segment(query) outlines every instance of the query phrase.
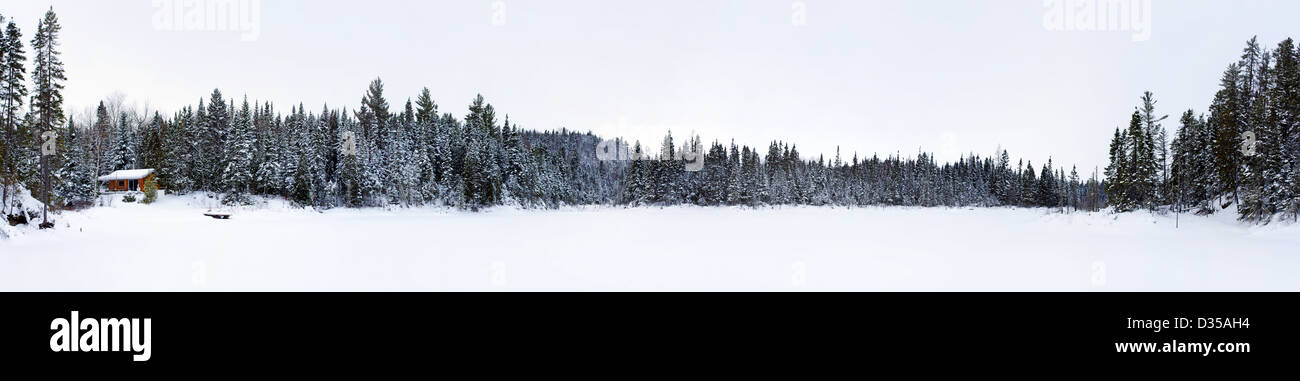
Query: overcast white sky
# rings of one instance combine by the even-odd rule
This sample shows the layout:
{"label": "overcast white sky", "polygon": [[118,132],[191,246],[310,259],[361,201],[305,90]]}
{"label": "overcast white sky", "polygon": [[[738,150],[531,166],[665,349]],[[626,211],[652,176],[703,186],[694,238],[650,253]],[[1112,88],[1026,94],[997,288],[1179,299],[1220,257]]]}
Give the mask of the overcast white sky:
{"label": "overcast white sky", "polygon": [[1112,129],[1126,122],[1143,90],[1155,91],[1163,112],[1176,116],[1189,107],[1203,112],[1217,86],[1219,75],[1253,34],[1270,47],[1297,30],[1300,1],[1153,1],[1149,40],[1134,42],[1134,31],[1057,31],[1046,28],[1044,0],[928,1],[735,0],[575,1],[571,0],[299,1],[260,0],[256,38],[246,42],[239,31],[160,31],[158,0],[4,1],[0,15],[17,19],[29,41],[40,15],[52,4],[63,23],[63,49],[69,81],[65,95],[68,107],[81,111],[115,91],[168,112],[221,88],[224,94],[273,101],[283,110],[301,101],[316,111],[322,105],[356,107],[368,81],[381,76],[394,108],[428,85],[443,111],[463,116],[472,97],[479,92],[514,121],[532,129],[566,128],[656,141],[670,127],[677,137],[694,130],[708,141],[735,138],[738,143],[764,147],[773,139],[793,140],[805,155],[828,154],[841,145],[845,156],[931,151],[950,161],[966,151],[989,155],[1001,146],[1040,165],[1050,154],[1059,163],[1078,163],[1083,174],[1103,165]]}

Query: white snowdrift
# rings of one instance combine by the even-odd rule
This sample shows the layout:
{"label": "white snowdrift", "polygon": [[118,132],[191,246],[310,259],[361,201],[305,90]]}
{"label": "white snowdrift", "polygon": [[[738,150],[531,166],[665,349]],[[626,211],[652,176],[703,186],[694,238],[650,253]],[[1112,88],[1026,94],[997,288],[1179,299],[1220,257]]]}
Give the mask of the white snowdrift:
{"label": "white snowdrift", "polygon": [[23,234],[28,228],[35,229],[40,222],[39,218],[28,225],[9,226],[5,217],[6,214],[23,214],[39,216],[42,210],[44,204],[34,197],[31,192],[20,186],[17,190],[17,194],[10,194],[8,200],[0,200],[6,204],[0,206],[0,241],[9,237]]}
{"label": "white snowdrift", "polygon": [[1228,213],[1210,217],[1181,216],[1181,227],[1174,228],[1174,217],[1147,214],[1058,214],[1041,209],[800,208],[573,208],[551,212],[500,208],[479,214],[439,209],[333,210],[321,213],[271,201],[235,210],[233,220],[215,220],[201,215],[217,203],[203,196],[163,197],[154,206],[115,202],[110,206],[59,215],[55,231],[19,230],[0,242],[0,291],[279,291],[594,290],[1117,291],[1300,291],[1300,225],[1251,226],[1235,222]]}

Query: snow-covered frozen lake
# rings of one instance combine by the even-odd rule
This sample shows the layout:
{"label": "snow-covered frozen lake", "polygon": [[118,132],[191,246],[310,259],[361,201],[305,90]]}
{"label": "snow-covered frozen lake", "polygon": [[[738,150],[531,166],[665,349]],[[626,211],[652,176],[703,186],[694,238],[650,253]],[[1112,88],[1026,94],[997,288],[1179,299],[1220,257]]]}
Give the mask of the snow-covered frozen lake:
{"label": "snow-covered frozen lake", "polygon": [[118,204],[60,216],[56,231],[12,230],[9,239],[0,240],[0,291],[380,291],[607,290],[794,291],[813,290],[884,291],[1300,291],[1300,224],[1251,227],[1234,222],[1231,216],[1184,217],[1176,230],[1173,216],[1052,213],[1043,209],[793,208],[598,208],[537,211],[502,209],[473,214],[439,209],[306,211],[275,202],[240,211],[229,221],[206,218],[203,197],[165,197],[156,205]]}

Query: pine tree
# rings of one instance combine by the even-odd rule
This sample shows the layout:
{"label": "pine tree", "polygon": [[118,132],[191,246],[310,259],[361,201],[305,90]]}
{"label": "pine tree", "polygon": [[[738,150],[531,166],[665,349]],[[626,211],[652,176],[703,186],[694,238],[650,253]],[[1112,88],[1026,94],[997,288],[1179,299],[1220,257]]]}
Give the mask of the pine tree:
{"label": "pine tree", "polygon": [[154,115],[139,134],[139,141],[138,158],[137,163],[141,163],[141,168],[151,168],[156,170],[162,167],[165,158],[164,145],[165,136],[164,138],[165,122],[159,112]]}
{"label": "pine tree", "polygon": [[136,165],[135,161],[136,157],[135,146],[133,136],[134,132],[130,129],[130,125],[126,121],[126,113],[121,114],[112,149],[109,153],[107,160],[112,171],[135,169]]}
{"label": "pine tree", "polygon": [[1111,204],[1115,206],[1116,210],[1121,212],[1131,210],[1131,202],[1129,197],[1130,171],[1128,149],[1128,134],[1117,128],[1110,145],[1109,164],[1105,169],[1106,183],[1106,194]]}
{"label": "pine tree", "polygon": [[233,122],[224,147],[223,157],[227,159],[222,174],[224,192],[223,203],[229,205],[247,203],[249,191],[253,177],[251,172],[252,158],[252,124],[250,107],[247,99],[245,99]]}
{"label": "pine tree", "polygon": [[92,167],[96,173],[106,173],[112,168],[111,163],[112,161],[110,152],[114,147],[112,138],[115,132],[112,126],[112,120],[102,100],[98,106],[95,120],[87,136],[90,141],[89,146],[90,154],[94,161]]}
{"label": "pine tree", "polygon": [[518,126],[510,126],[508,115],[502,130],[503,140],[502,144],[503,148],[504,164],[502,174],[507,191],[513,198],[526,199],[527,195],[523,190],[526,184],[530,182],[527,178],[526,168],[529,168],[525,162],[527,159],[524,153],[525,149],[518,130]]}
{"label": "pine tree", "polygon": [[654,187],[652,195],[651,202],[655,203],[676,204],[679,193],[677,189],[681,168],[680,163],[675,161],[677,154],[671,131],[668,131],[660,146],[657,156],[657,160],[652,162],[652,168],[654,168],[653,183]]}
{"label": "pine tree", "polygon": [[1144,207],[1154,210],[1158,204],[1156,194],[1159,181],[1158,169],[1159,165],[1155,153],[1155,139],[1148,134],[1140,112],[1134,112],[1131,119],[1128,135],[1129,141],[1128,177],[1129,182],[1126,197],[1131,202],[1133,207]]}
{"label": "pine tree", "polygon": [[185,194],[195,186],[191,175],[194,149],[191,134],[195,128],[190,122],[188,107],[176,115],[173,122],[167,126],[163,134],[165,140],[164,147],[164,160],[162,166],[158,169],[160,185],[172,192]]}
{"label": "pine tree", "polygon": [[1066,203],[1076,211],[1080,209],[1082,195],[1080,194],[1081,188],[1080,178],[1077,170],[1077,166],[1073,166],[1069,178],[1069,188],[1066,193],[1070,196]]}
{"label": "pine tree", "polygon": [[1221,78],[1221,88],[1216,95],[1210,107],[1209,127],[1213,134],[1213,165],[1217,181],[1215,193],[1219,195],[1232,195],[1231,203],[1236,201],[1239,184],[1239,169],[1241,161],[1241,125],[1243,109],[1239,102],[1241,98],[1238,94],[1239,88],[1238,81],[1241,76],[1241,70],[1238,64],[1232,63]]}
{"label": "pine tree", "polygon": [[1039,206],[1050,207],[1057,206],[1059,202],[1058,179],[1053,166],[1052,160],[1049,158],[1048,163],[1042,167],[1037,190],[1037,201]]}
{"label": "pine tree", "polygon": [[281,164],[282,159],[280,157],[281,153],[279,149],[268,149],[264,154],[254,174],[254,181],[262,193],[268,195],[277,195],[282,193],[284,189],[284,185],[283,181],[285,177]]}
{"label": "pine tree", "polygon": [[32,42],[34,56],[32,81],[35,93],[32,99],[32,111],[36,116],[35,131],[49,131],[65,123],[62,92],[66,79],[59,49],[59,35],[61,28],[56,15],[51,7],[45,14],[44,18],[39,22],[37,32]]}
{"label": "pine tree", "polygon": [[292,175],[293,181],[293,186],[290,192],[291,200],[302,206],[309,206],[314,204],[313,191],[314,185],[310,170],[311,166],[307,159],[307,155],[301,155]]}
{"label": "pine tree", "polygon": [[223,147],[226,147],[226,135],[229,129],[230,121],[229,113],[226,102],[218,88],[213,90],[206,108],[200,103],[199,108],[201,112],[198,118],[203,121],[202,130],[196,147],[198,151],[197,160],[198,184],[200,189],[208,191],[220,191],[223,183],[221,178],[226,160],[223,156]]}
{"label": "pine tree", "polygon": [[382,204],[384,186],[383,181],[383,152],[379,149],[375,140],[363,139],[357,144],[361,147],[359,151],[361,161],[360,172],[360,195],[363,205],[377,206]]}
{"label": "pine tree", "polygon": [[641,159],[646,155],[640,142],[638,141],[634,145],[630,152],[632,159],[627,176],[624,202],[634,206],[643,204],[649,201],[652,186],[648,165],[649,161]]}
{"label": "pine tree", "polygon": [[1272,149],[1268,159],[1273,170],[1266,179],[1269,196],[1275,202],[1277,211],[1287,213],[1294,221],[1300,213],[1300,52],[1292,39],[1288,38],[1279,44],[1273,55],[1276,62],[1275,73],[1276,83],[1270,96],[1272,102],[1270,115],[1276,126],[1271,138]]}
{"label": "pine tree", "polygon": [[362,163],[358,156],[359,143],[358,136],[362,133],[356,129],[352,123],[345,121],[340,130],[339,145],[338,149],[341,155],[339,162],[339,183],[342,193],[343,205],[350,207],[360,206],[363,202],[361,193],[362,175],[361,167]]}
{"label": "pine tree", "polygon": [[1142,104],[1138,109],[1141,114],[1141,122],[1144,128],[1143,134],[1151,141],[1155,167],[1154,191],[1152,203],[1157,204],[1164,203],[1167,198],[1166,185],[1169,181],[1168,168],[1169,155],[1168,150],[1168,137],[1167,132],[1161,123],[1169,117],[1168,115],[1158,116],[1155,110],[1157,102],[1151,92],[1147,90],[1141,98]]}
{"label": "pine tree", "polygon": [[[25,85],[25,66],[26,58],[23,45],[21,31],[11,20],[0,37],[0,125],[8,132],[13,131],[21,120],[19,114],[27,95],[27,89]],[[13,142],[11,135],[9,141]],[[4,18],[0,18],[2,24]]]}
{"label": "pine tree", "polygon": [[444,114],[437,124],[433,153],[433,163],[435,170],[435,179],[437,183],[437,193],[444,205],[457,205],[462,198],[462,191],[457,185],[462,178],[459,171],[463,155],[461,147],[461,129],[458,121],[451,114]]}
{"label": "pine tree", "polygon": [[[368,111],[363,118],[359,116],[361,124],[363,136],[368,139],[371,139],[377,142],[384,142],[382,135],[387,133],[386,124],[389,119],[389,105],[383,94],[384,86],[381,79],[377,78],[370,83],[370,84],[362,100],[363,106],[362,111]],[[382,145],[377,148],[384,149]]]}
{"label": "pine tree", "polygon": [[438,107],[432,97],[429,89],[425,86],[421,91],[416,101],[415,121],[417,126],[415,153],[419,161],[419,181],[421,188],[422,198],[427,201],[432,201],[442,197],[440,186],[440,160],[444,156],[445,142],[445,137],[441,136]]}
{"label": "pine tree", "polygon": [[1269,55],[1262,55],[1254,37],[1248,43],[1240,64],[1243,68],[1242,87],[1238,92],[1242,99],[1237,103],[1246,108],[1241,129],[1255,135],[1257,141],[1255,145],[1256,155],[1243,155],[1239,175],[1240,180],[1241,202],[1238,209],[1240,220],[1260,221],[1270,218],[1275,212],[1275,203],[1268,197],[1266,177],[1276,169],[1271,168],[1269,157],[1274,157],[1274,138],[1276,134],[1275,123],[1270,116],[1268,90],[1273,81]]}
{"label": "pine tree", "polygon": [[395,188],[390,194],[396,202],[404,206],[416,205],[422,201],[419,190],[419,160],[415,154],[415,132],[416,127],[410,101],[407,101],[407,111],[401,119],[393,122],[390,135],[391,145],[389,152],[389,166],[392,172],[388,183]]}
{"label": "pine tree", "polygon": [[1014,205],[1013,198],[1013,176],[1009,167],[1010,161],[1009,153],[1005,150],[1001,150],[997,168],[993,173],[993,177],[991,183],[994,189],[992,192],[1001,205]]}
{"label": "pine tree", "polygon": [[1024,168],[1024,170],[1021,176],[1020,190],[1020,194],[1022,198],[1019,204],[1020,206],[1029,207],[1035,206],[1035,199],[1037,184],[1036,175],[1031,161],[1029,161]]}
{"label": "pine tree", "polygon": [[96,180],[92,171],[86,164],[90,159],[84,148],[86,138],[80,133],[73,123],[69,123],[66,129],[60,134],[69,142],[68,149],[61,151],[63,165],[56,174],[55,191],[58,199],[62,200],[64,205],[76,208],[91,205],[97,196],[97,189]]}
{"label": "pine tree", "polygon": [[[66,78],[58,47],[61,28],[56,15],[51,7],[39,22],[37,31],[32,42],[33,54],[32,83],[35,93],[31,99],[31,113],[27,114],[30,122],[26,124],[28,136],[38,136],[45,132],[54,131],[67,121],[64,114],[62,92]],[[37,167],[35,158],[40,158],[40,167],[46,171],[57,163],[48,163],[46,156],[35,153],[35,155],[25,153],[19,171],[19,178],[29,178],[29,189],[37,189],[37,184],[43,189],[49,190],[51,184],[39,182],[45,180],[23,173],[34,173]],[[20,148],[19,152],[29,150]]]}
{"label": "pine tree", "polygon": [[[8,214],[10,197],[17,193],[20,181],[20,165],[22,149],[22,141],[27,137],[19,133],[19,123],[23,120],[19,114],[27,94],[24,64],[26,58],[23,51],[22,36],[16,25],[11,21],[4,30],[0,32],[0,205],[0,214]],[[0,16],[0,25],[5,21]]]}
{"label": "pine tree", "polygon": [[318,118],[313,119],[317,121],[311,132],[310,141],[311,146],[308,169],[312,184],[312,205],[322,209],[330,206],[329,194],[331,194],[334,186],[330,177],[329,169],[331,165],[330,161],[331,157],[338,155],[331,151],[336,144],[330,140],[334,134],[328,107],[323,107],[322,112]]}
{"label": "pine tree", "polygon": [[482,95],[478,95],[469,107],[470,113],[465,117],[466,124],[465,128],[466,142],[463,163],[464,200],[467,206],[476,210],[480,207],[495,205],[500,200],[501,184],[500,169],[498,165],[499,139],[499,132],[496,132],[494,111],[491,105],[487,104]]}
{"label": "pine tree", "polygon": [[1194,111],[1188,109],[1180,119],[1180,126],[1176,133],[1172,146],[1173,156],[1172,160],[1170,186],[1173,196],[1175,210],[1182,212],[1189,206],[1199,204],[1199,199],[1203,193],[1197,191],[1197,179],[1201,176],[1197,153],[1201,148],[1199,147],[1200,137]]}

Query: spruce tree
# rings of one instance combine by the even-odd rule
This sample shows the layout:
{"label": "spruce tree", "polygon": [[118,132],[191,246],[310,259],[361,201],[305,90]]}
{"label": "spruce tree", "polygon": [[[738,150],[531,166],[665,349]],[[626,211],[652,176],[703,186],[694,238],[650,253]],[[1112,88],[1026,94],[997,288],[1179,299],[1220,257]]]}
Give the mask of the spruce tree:
{"label": "spruce tree", "polygon": [[166,126],[161,114],[156,112],[140,133],[139,137],[138,162],[142,168],[151,168],[156,170],[162,167],[165,158],[164,145],[164,134]]}
{"label": "spruce tree", "polygon": [[1035,198],[1037,185],[1036,175],[1031,160],[1026,165],[1023,173],[1021,177],[1020,192],[1022,199],[1019,206],[1032,207],[1037,205]]}
{"label": "spruce tree", "polygon": [[338,170],[340,191],[342,192],[343,205],[350,207],[356,207],[362,204],[361,190],[362,178],[361,165],[363,164],[358,157],[358,151],[359,145],[358,136],[362,133],[355,128],[353,123],[346,121],[340,129],[339,146],[340,157]]}
{"label": "spruce tree", "polygon": [[1241,76],[1240,66],[1233,62],[1221,77],[1221,88],[1216,95],[1210,107],[1209,127],[1213,134],[1213,166],[1217,181],[1215,193],[1219,195],[1231,195],[1230,203],[1236,203],[1239,184],[1239,169],[1241,161],[1241,123],[1243,111],[1240,101],[1238,80]]}
{"label": "spruce tree", "polygon": [[62,166],[57,173],[54,192],[65,206],[76,208],[92,205],[97,195],[97,185],[93,171],[86,164],[90,159],[84,148],[86,137],[70,122],[67,127],[60,135],[69,143],[68,148],[59,152],[62,156]]}
{"label": "spruce tree", "polygon": [[[20,141],[26,137],[18,133],[18,125],[22,120],[19,115],[27,94],[24,63],[26,59],[23,51],[22,36],[20,31],[11,20],[4,30],[0,30],[0,205],[0,215],[8,212],[9,198],[17,193],[20,180],[20,160],[22,151]],[[0,24],[4,23],[3,17],[0,17]]]}
{"label": "spruce tree", "polygon": [[314,184],[310,169],[311,165],[307,159],[307,155],[301,155],[292,176],[293,180],[293,186],[290,192],[290,199],[301,206],[310,206],[314,204],[313,193]]}
{"label": "spruce tree", "polygon": [[[24,50],[21,31],[11,20],[0,35],[0,126],[12,131],[21,120],[19,114],[27,96],[27,89],[25,85],[26,74],[25,63],[27,59]],[[0,18],[0,24],[4,20]]]}
{"label": "spruce tree", "polygon": [[424,200],[429,201],[439,199],[442,195],[439,187],[440,169],[439,162],[443,154],[444,145],[439,143],[445,139],[440,135],[437,103],[433,100],[429,89],[425,87],[421,91],[415,103],[416,108],[415,113],[416,132],[414,149],[419,161],[418,169],[419,173],[420,192]]}
{"label": "spruce tree", "polygon": [[1042,169],[1039,177],[1039,181],[1037,191],[1037,198],[1039,206],[1050,207],[1057,206],[1059,202],[1058,185],[1058,179],[1053,166],[1052,160],[1049,158],[1048,163]]}
{"label": "spruce tree", "polygon": [[1292,39],[1288,38],[1280,43],[1273,54],[1276,62],[1275,73],[1276,82],[1271,95],[1271,118],[1277,124],[1270,142],[1274,147],[1269,158],[1273,170],[1265,180],[1268,184],[1269,194],[1276,204],[1277,210],[1287,214],[1294,220],[1300,213],[1300,52]]}
{"label": "spruce tree", "polygon": [[331,206],[329,196],[334,186],[330,177],[331,157],[336,157],[337,153],[332,151],[335,144],[332,140],[334,133],[328,108],[323,106],[322,112],[318,118],[314,118],[316,122],[311,134],[309,143],[311,147],[308,170],[312,183],[312,205],[322,209]]}
{"label": "spruce tree", "polygon": [[1172,146],[1173,158],[1172,158],[1170,186],[1172,192],[1175,209],[1180,212],[1186,210],[1187,206],[1198,205],[1203,201],[1204,191],[1198,191],[1199,179],[1203,176],[1198,154],[1203,148],[1200,144],[1201,139],[1194,111],[1188,110],[1180,117],[1180,126],[1176,133]]}
{"label": "spruce tree", "polygon": [[1069,179],[1069,188],[1067,191],[1068,197],[1067,204],[1075,210],[1079,210],[1081,202],[1081,193],[1080,195],[1081,187],[1080,178],[1077,169],[1077,165],[1072,167]]}
{"label": "spruce tree", "polygon": [[193,140],[190,135],[194,129],[190,122],[188,107],[176,115],[164,131],[164,160],[162,166],[158,169],[160,186],[176,193],[187,193],[194,185],[191,175],[191,164],[193,160]]}
{"label": "spruce tree", "polygon": [[270,195],[277,195],[282,193],[284,189],[284,181],[285,176],[281,166],[281,149],[267,149],[262,158],[254,174],[254,180],[258,188],[263,194]]}
{"label": "spruce tree", "polygon": [[135,146],[133,136],[134,132],[126,121],[126,113],[120,115],[117,132],[114,135],[114,143],[107,160],[112,171],[136,169],[136,157]]}
{"label": "spruce tree", "polygon": [[218,88],[214,89],[208,101],[206,110],[200,102],[199,109],[203,111],[199,116],[203,121],[202,132],[199,137],[197,161],[198,182],[200,189],[208,191],[223,191],[221,187],[223,183],[221,178],[226,160],[223,156],[223,147],[227,147],[226,136],[230,126],[230,117],[226,102]]}
{"label": "spruce tree", "polygon": [[1252,150],[1254,154],[1249,155],[1243,154],[1239,172],[1241,196],[1241,203],[1238,209],[1240,220],[1261,221],[1270,218],[1275,212],[1275,203],[1270,199],[1266,179],[1274,170],[1269,159],[1274,157],[1276,126],[1269,109],[1268,89],[1274,82],[1268,54],[1261,56],[1259,48],[1254,38],[1249,41],[1240,63],[1244,69],[1239,95],[1243,98],[1237,103],[1245,107],[1241,129],[1256,137],[1256,142]]}
{"label": "spruce tree", "polygon": [[35,93],[32,98],[32,111],[35,115],[36,125],[34,131],[49,131],[65,123],[62,92],[66,78],[61,57],[59,37],[61,29],[58,19],[51,7],[39,23],[37,31],[32,42],[32,46],[34,54],[32,80]]}
{"label": "spruce tree", "polygon": [[1105,169],[1106,183],[1106,194],[1107,198],[1117,211],[1123,212],[1131,210],[1131,202],[1129,197],[1130,171],[1128,149],[1128,134],[1117,128],[1110,145],[1109,164]]}
{"label": "spruce tree", "polygon": [[1158,165],[1155,154],[1155,143],[1153,137],[1148,134],[1140,112],[1135,111],[1131,118],[1128,134],[1128,159],[1126,200],[1132,203],[1129,207],[1146,207],[1154,210],[1158,202],[1156,198],[1156,185],[1159,181],[1158,176]]}
{"label": "spruce tree", "polygon": [[[368,139],[372,139],[381,144],[385,142],[381,136],[387,133],[385,128],[389,118],[389,105],[383,94],[384,86],[381,79],[375,78],[370,84],[362,100],[363,106],[362,111],[366,112],[364,117],[359,116],[361,124],[363,136]],[[381,145],[377,148],[385,148]]]}
{"label": "spruce tree", "polygon": [[249,191],[253,177],[251,172],[252,156],[252,124],[250,107],[247,99],[245,99],[233,122],[224,147],[223,157],[227,160],[221,176],[224,187],[223,203],[229,205],[247,203]]}
{"label": "spruce tree", "polygon": [[1013,175],[1009,166],[1010,162],[1009,153],[1005,150],[1001,150],[997,168],[993,174],[993,178],[990,183],[996,188],[993,192],[995,196],[1002,205],[1015,205],[1012,198],[1013,192]]}
{"label": "spruce tree", "polygon": [[[37,31],[32,42],[33,54],[32,82],[34,93],[31,99],[31,111],[28,115],[29,122],[24,133],[39,136],[44,133],[54,131],[66,122],[63,107],[63,97],[62,92],[66,79],[59,49],[59,36],[61,28],[52,6],[38,23]],[[37,185],[48,191],[51,187],[49,183],[39,183],[47,179],[34,177],[37,166],[37,157],[43,170],[52,172],[50,167],[56,165],[47,161],[47,157],[36,152],[29,154],[23,154],[24,162],[20,163],[19,178],[29,178],[29,189],[37,189]],[[19,151],[27,151],[32,149],[19,149]]]}
{"label": "spruce tree", "polygon": [[1141,98],[1142,104],[1138,109],[1141,114],[1144,135],[1149,139],[1152,146],[1152,154],[1154,158],[1155,174],[1153,183],[1154,191],[1152,203],[1159,204],[1166,202],[1166,184],[1169,180],[1168,170],[1168,135],[1161,123],[1169,117],[1168,115],[1157,115],[1155,109],[1157,102],[1151,92],[1147,90]]}
{"label": "spruce tree", "polygon": [[529,181],[526,177],[527,159],[524,152],[525,148],[518,130],[518,126],[510,126],[508,115],[502,129],[504,164],[502,174],[508,193],[513,197],[526,200],[527,196],[523,189]]}

